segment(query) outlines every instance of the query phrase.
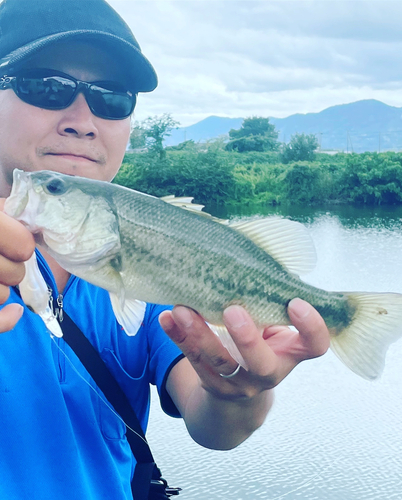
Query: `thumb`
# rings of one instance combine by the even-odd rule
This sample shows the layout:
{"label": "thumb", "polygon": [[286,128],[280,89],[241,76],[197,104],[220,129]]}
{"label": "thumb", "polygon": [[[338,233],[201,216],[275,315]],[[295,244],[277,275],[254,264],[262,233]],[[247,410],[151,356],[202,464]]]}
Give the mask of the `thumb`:
{"label": "thumb", "polygon": [[6,332],[14,328],[14,327],[21,317],[24,311],[23,307],[19,304],[15,303],[12,303],[5,306],[0,312],[0,333]]}
{"label": "thumb", "polygon": [[330,339],[329,332],[323,319],[317,311],[307,302],[299,298],[295,298],[288,304],[288,314],[292,323],[299,332],[300,340],[306,350],[307,355],[305,359],[317,357],[322,355],[328,350],[330,343]]}

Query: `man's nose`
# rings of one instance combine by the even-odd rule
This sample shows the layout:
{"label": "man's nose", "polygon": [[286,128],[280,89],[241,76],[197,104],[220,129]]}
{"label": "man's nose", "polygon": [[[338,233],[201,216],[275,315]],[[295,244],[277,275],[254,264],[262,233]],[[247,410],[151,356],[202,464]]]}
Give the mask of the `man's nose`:
{"label": "man's nose", "polygon": [[69,107],[61,111],[62,115],[58,125],[58,132],[62,135],[73,135],[79,138],[83,138],[94,139],[98,134],[98,130],[96,126],[96,118],[91,111],[86,101],[84,94],[80,92]]}

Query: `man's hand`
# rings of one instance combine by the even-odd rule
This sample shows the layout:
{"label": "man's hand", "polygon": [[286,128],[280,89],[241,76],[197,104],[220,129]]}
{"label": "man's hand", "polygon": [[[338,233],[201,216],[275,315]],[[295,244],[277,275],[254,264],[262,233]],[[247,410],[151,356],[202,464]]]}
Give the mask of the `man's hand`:
{"label": "man's hand", "polygon": [[[243,368],[232,378],[224,378],[220,374],[231,375],[238,365],[200,316],[190,309],[180,306],[161,314],[160,323],[168,335],[181,349],[188,361],[179,362],[173,369],[168,381],[168,390],[186,421],[187,426],[193,428],[192,434],[195,439],[206,446],[224,448],[234,446],[246,438],[263,422],[272,402],[271,389],[280,383],[300,361],[320,356],[325,353],[329,346],[329,333],[322,318],[313,307],[300,299],[294,299],[289,305],[288,312],[291,320],[298,333],[284,326],[268,326],[261,332],[244,309],[238,306],[231,306],[224,311],[224,322],[246,363],[247,371]],[[215,438],[211,439],[203,435],[208,427],[207,421],[211,421],[208,432],[215,433]],[[198,376],[191,375],[190,363]],[[199,424],[203,429],[201,433],[196,429]],[[224,420],[219,424],[219,416]],[[225,434],[225,440],[221,435]]]}
{"label": "man's hand", "polygon": [[[9,286],[15,286],[21,281],[25,273],[24,261],[28,260],[34,251],[35,247],[35,242],[32,234],[19,223],[3,213],[5,199],[0,199],[0,304],[4,304],[7,300],[9,296]],[[20,318],[23,312],[22,306],[18,304],[9,304],[0,311],[0,333],[7,331],[13,328]]]}

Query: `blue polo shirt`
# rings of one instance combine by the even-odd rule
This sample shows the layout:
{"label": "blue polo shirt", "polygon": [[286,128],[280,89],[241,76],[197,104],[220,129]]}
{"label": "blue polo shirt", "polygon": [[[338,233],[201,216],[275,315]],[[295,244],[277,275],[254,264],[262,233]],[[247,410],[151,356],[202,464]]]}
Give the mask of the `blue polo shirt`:
{"label": "blue polo shirt", "polygon": [[[13,330],[0,335],[0,499],[15,500],[102,500],[132,500],[130,482],[136,464],[125,436],[125,426],[104,401],[104,397],[73,352],[63,339],[51,338],[40,317],[25,308],[24,315]],[[71,277],[65,289],[63,301],[65,310],[95,346],[128,397],[145,432],[148,420],[150,397],[150,384],[156,384],[164,411],[175,416],[179,416],[165,389],[166,378],[171,368],[182,356],[180,351],[161,329],[157,318],[165,307],[148,304],[143,322],[136,336],[128,336],[116,321],[107,292],[76,277]],[[57,293],[53,277],[43,258],[38,252],[38,260],[41,271],[50,287]],[[8,302],[22,303],[18,293],[12,289]]]}

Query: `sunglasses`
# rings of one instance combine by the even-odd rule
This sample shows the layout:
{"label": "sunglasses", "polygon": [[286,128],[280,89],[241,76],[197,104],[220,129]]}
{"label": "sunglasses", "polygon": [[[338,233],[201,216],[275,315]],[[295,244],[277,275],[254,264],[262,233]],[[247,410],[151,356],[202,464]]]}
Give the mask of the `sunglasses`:
{"label": "sunglasses", "polygon": [[95,82],[87,82],[78,80],[66,74],[50,70],[34,70],[18,74],[14,76],[3,76],[0,80],[0,90],[12,89],[21,100],[29,104],[43,109],[56,110],[65,109],[71,105],[79,92],[82,92],[91,111],[95,116],[110,120],[121,120],[130,116],[136,106],[136,94],[129,91],[116,83],[103,81]]}

